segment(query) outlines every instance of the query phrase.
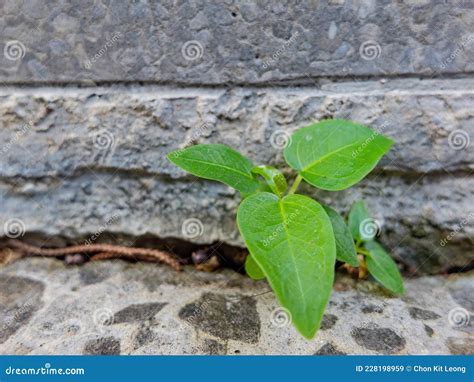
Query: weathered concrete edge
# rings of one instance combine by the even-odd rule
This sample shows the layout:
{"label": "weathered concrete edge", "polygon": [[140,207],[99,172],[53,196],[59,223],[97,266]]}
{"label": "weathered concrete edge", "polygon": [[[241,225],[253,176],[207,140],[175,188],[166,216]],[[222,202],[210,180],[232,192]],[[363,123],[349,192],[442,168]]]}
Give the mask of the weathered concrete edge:
{"label": "weathered concrete edge", "polygon": [[[258,162],[279,165],[284,163],[274,140],[287,137],[296,129],[315,120],[327,118],[344,118],[356,120],[394,138],[396,144],[380,165],[385,170],[419,173],[447,171],[472,171],[474,164],[473,154],[468,148],[470,141],[474,141],[474,130],[471,124],[474,81],[426,81],[399,80],[386,82],[353,82],[327,85],[321,88],[251,88],[181,89],[151,86],[137,87],[102,87],[94,89],[60,88],[0,88],[0,107],[5,116],[0,134],[6,143],[3,147],[6,160],[0,168],[0,177],[72,176],[85,167],[97,171],[110,169],[138,171],[153,175],[170,175],[174,178],[184,177],[184,173],[164,159],[167,153],[194,140],[201,143],[226,143],[245,153]],[[93,139],[103,139],[111,145],[97,147]],[[29,156],[37,158],[33,166]]]}

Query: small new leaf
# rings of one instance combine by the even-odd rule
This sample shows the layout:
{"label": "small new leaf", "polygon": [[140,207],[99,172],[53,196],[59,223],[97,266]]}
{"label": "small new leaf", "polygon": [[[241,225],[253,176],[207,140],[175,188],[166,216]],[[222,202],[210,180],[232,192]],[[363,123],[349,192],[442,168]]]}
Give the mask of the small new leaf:
{"label": "small new leaf", "polygon": [[333,285],[336,247],[331,223],[323,208],[314,200],[305,196],[293,194],[280,198],[274,194],[262,192],[250,196],[241,203],[237,215],[238,226],[253,259],[264,273],[282,306],[290,311],[294,325],[305,338],[312,338],[318,329]]}
{"label": "small new leaf", "polygon": [[282,197],[286,191],[288,186],[286,179],[282,173],[274,167],[261,165],[262,166],[257,166],[252,169],[252,173],[257,174],[263,177],[267,183],[273,193],[274,193],[280,197]]}
{"label": "small new leaf", "polygon": [[205,144],[192,146],[188,148],[174,151],[168,154],[167,158],[173,163],[192,174],[206,179],[215,180],[226,184],[236,189],[244,194],[250,194],[257,191],[260,185],[251,172],[254,166],[250,160],[228,146],[220,144]]}
{"label": "small new leaf", "polygon": [[289,144],[284,151],[284,156],[288,164],[299,172],[305,181],[318,188],[332,191],[345,189],[360,181],[373,169],[381,158],[390,148],[393,142],[379,133],[364,126],[345,120],[326,120],[297,130],[292,136]]}
{"label": "small new leaf", "polygon": [[396,294],[404,294],[404,289],[403,280],[396,264],[386,251],[377,243],[372,241],[364,244],[365,248],[369,254],[366,258],[367,267],[370,274],[385,287]]}
{"label": "small new leaf", "polygon": [[264,273],[252,257],[251,255],[248,255],[245,262],[245,269],[248,276],[254,280],[258,280],[266,278],[265,277]]}
{"label": "small new leaf", "polygon": [[354,267],[358,267],[359,265],[356,249],[352,235],[348,227],[341,216],[333,209],[328,206],[322,205],[327,214],[331,222],[335,238],[336,244],[336,256],[337,260],[347,263]]}
{"label": "small new leaf", "polygon": [[371,219],[368,211],[363,201],[358,201],[353,204],[349,213],[348,219],[348,223],[349,227],[354,239],[360,241],[368,241],[373,239],[373,236],[364,235],[364,224],[370,223]]}

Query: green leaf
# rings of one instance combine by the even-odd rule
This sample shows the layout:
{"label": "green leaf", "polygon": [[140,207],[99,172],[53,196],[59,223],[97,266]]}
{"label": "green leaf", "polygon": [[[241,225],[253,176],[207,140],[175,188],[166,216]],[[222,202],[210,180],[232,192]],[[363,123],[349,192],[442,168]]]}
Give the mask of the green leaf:
{"label": "green leaf", "polygon": [[249,254],[246,259],[245,264],[245,269],[247,274],[251,279],[256,280],[264,279],[265,275],[253,258],[250,254]]}
{"label": "green leaf", "polygon": [[328,206],[322,205],[331,221],[336,243],[336,256],[337,260],[350,264],[351,266],[358,267],[359,265],[356,249],[353,237],[350,231],[343,218],[333,209]]}
{"label": "green leaf", "polygon": [[363,201],[359,201],[354,203],[349,213],[348,219],[348,223],[349,227],[354,239],[366,242],[374,240],[380,228],[378,222],[370,217],[369,213]]}
{"label": "green leaf", "polygon": [[245,194],[256,192],[260,184],[251,173],[251,169],[254,167],[251,161],[236,151],[225,145],[217,144],[204,144],[192,146],[188,148],[171,152],[166,156],[170,161],[193,175],[208,179],[215,180],[226,184]]}
{"label": "green leaf", "polygon": [[277,169],[271,166],[267,166],[261,165],[262,166],[257,166],[252,169],[252,173],[260,175],[263,177],[272,191],[272,192],[281,197],[283,196],[286,191],[288,186],[286,179],[282,173]]}
{"label": "green leaf", "polygon": [[354,239],[362,241],[362,238],[360,232],[360,228],[362,221],[366,220],[370,218],[368,211],[365,205],[364,201],[361,200],[354,203],[351,208],[348,217],[348,225]]}
{"label": "green leaf", "polygon": [[373,169],[381,158],[391,147],[393,141],[366,127],[346,120],[326,120],[297,130],[292,136],[290,142],[284,151],[285,158],[289,165],[300,173],[307,182],[318,188],[332,191],[345,189],[360,181]]}
{"label": "green leaf", "polygon": [[367,267],[370,274],[385,287],[396,294],[404,294],[404,289],[403,280],[396,264],[393,260],[379,244],[373,241],[371,242],[365,243],[364,247],[368,251],[369,255],[366,258]]}
{"label": "green leaf", "polygon": [[253,195],[244,200],[238,209],[237,218],[239,229],[253,258],[265,275],[282,306],[291,313],[292,322],[305,338],[312,338],[319,328],[323,313],[331,292],[333,283],[336,247],[330,220],[322,207],[314,200],[305,196],[293,194],[280,199],[274,194],[262,192]]}

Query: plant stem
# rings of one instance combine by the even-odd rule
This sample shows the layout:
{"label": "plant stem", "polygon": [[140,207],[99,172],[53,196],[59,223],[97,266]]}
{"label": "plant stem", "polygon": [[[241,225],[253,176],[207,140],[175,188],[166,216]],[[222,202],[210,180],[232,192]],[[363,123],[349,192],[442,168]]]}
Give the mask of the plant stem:
{"label": "plant stem", "polygon": [[362,254],[367,256],[370,255],[369,252],[366,251],[360,248],[358,250],[357,248],[357,253]]}
{"label": "plant stem", "polygon": [[289,191],[288,190],[288,195],[294,194],[299,185],[303,179],[304,178],[300,175],[298,175],[294,181]]}
{"label": "plant stem", "polygon": [[367,265],[365,260],[364,256],[360,255],[358,256],[359,262],[359,276],[358,274],[359,279],[364,279],[367,277],[368,273]]}

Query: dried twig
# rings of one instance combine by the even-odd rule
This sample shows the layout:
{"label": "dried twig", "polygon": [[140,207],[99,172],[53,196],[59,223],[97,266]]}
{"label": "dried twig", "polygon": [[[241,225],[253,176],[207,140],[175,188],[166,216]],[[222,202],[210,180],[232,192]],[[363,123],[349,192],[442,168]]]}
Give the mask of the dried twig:
{"label": "dried twig", "polygon": [[117,258],[123,258],[159,262],[165,263],[177,271],[182,270],[179,261],[173,257],[170,253],[160,250],[145,248],[134,248],[116,245],[104,244],[79,245],[62,248],[42,248],[27,244],[17,240],[8,240],[7,246],[28,255],[32,255],[50,257],[57,257],[81,253],[92,255],[91,260],[95,261],[104,259]]}

